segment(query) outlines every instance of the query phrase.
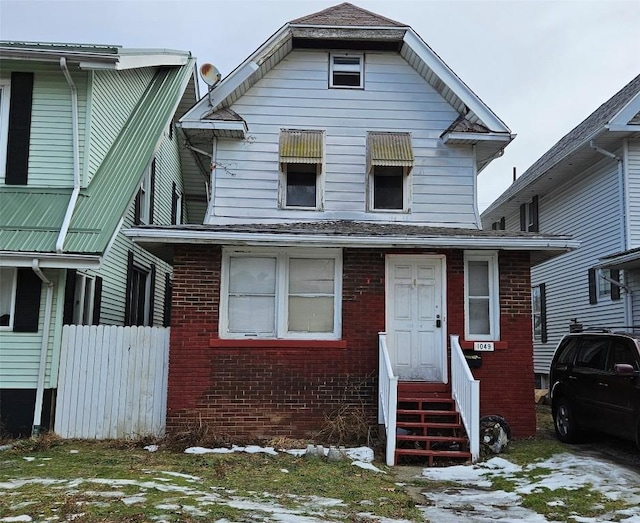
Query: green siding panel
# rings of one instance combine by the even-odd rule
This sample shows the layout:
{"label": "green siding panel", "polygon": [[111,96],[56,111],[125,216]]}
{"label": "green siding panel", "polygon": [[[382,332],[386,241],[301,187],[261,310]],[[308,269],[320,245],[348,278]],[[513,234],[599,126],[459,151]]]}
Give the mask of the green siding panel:
{"label": "green siding panel", "polygon": [[152,82],[132,114],[93,178],[89,188],[82,192],[73,217],[65,248],[69,252],[98,253],[104,251],[121,218],[135,196],[143,172],[155,151],[165,128],[176,109],[193,71],[193,60],[181,68],[162,68],[158,70]]}
{"label": "green siding panel", "polygon": [[[46,288],[43,284],[41,296],[38,333],[15,333],[10,330],[0,329],[0,388],[8,388],[27,389],[36,387],[38,374],[45,316]],[[45,388],[55,387],[57,383],[57,374],[59,355],[59,343],[56,343],[57,333],[56,319],[59,311],[61,316],[60,286],[64,272],[59,270],[45,270],[44,274],[50,280],[54,282],[52,316],[52,320],[49,333],[47,361],[45,379]]]}
{"label": "green siding panel", "polygon": [[90,134],[91,138],[91,147],[89,152],[88,181],[92,179],[145,91],[154,77],[155,69],[151,68],[123,71],[98,71],[94,73],[93,82]]}

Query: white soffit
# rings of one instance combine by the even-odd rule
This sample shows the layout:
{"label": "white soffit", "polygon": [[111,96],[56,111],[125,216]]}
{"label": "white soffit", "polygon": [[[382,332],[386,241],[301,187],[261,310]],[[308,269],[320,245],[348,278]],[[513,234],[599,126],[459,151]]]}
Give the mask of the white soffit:
{"label": "white soffit", "polygon": [[628,123],[640,112],[640,90],[609,122],[606,128],[610,131],[627,131],[636,132],[640,131],[640,127],[636,124],[632,124]]}

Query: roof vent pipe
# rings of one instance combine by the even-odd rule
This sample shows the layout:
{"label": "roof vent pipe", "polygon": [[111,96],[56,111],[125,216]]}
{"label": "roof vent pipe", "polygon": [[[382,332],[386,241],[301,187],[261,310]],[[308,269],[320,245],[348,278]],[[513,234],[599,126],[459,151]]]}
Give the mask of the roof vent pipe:
{"label": "roof vent pipe", "polygon": [[78,99],[77,90],[69,71],[64,57],[60,57],[60,67],[69,85],[71,92],[72,126],[73,152],[73,170],[74,182],[73,189],[62,224],[56,243],[56,252],[62,254],[65,241],[80,190],[80,174],[79,151],[79,133],[78,110]]}

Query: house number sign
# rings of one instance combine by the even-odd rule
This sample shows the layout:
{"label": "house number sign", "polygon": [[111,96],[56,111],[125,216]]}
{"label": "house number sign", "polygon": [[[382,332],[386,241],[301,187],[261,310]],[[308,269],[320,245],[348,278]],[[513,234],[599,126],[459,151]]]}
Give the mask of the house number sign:
{"label": "house number sign", "polygon": [[477,351],[494,351],[494,342],[474,342],[474,350]]}

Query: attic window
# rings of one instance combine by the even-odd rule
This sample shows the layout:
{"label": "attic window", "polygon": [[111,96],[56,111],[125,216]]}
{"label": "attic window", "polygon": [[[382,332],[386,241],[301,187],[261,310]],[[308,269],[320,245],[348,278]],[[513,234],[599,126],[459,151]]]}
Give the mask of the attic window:
{"label": "attic window", "polygon": [[347,54],[338,55],[332,54],[330,57],[330,73],[329,88],[345,88],[362,89],[364,86],[364,55],[345,55]]}

